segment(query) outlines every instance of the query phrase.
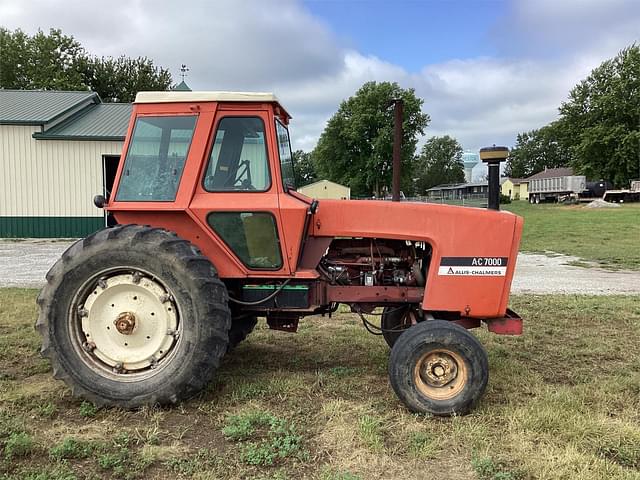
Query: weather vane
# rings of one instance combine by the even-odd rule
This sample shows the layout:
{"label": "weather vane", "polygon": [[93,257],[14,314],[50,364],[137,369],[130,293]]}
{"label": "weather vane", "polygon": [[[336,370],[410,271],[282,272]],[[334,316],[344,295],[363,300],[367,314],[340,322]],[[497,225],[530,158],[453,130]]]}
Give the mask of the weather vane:
{"label": "weather vane", "polygon": [[187,73],[190,69],[187,66],[186,64],[182,64],[180,70],[180,75],[182,78],[183,83],[184,82],[186,75],[187,77]]}

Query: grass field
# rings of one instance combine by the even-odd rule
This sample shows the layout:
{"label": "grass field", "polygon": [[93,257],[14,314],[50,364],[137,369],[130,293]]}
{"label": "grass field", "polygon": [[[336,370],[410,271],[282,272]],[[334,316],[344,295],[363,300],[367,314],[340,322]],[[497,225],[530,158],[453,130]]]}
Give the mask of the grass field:
{"label": "grass field", "polygon": [[103,410],[71,397],[68,388],[52,379],[49,364],[38,356],[39,339],[32,328],[36,312],[34,290],[0,289],[0,479],[60,480],[77,478],[150,479],[195,478],[201,479],[236,478],[348,480],[380,478],[407,479],[431,478],[497,480],[534,479],[640,479],[640,304],[637,297],[525,296],[513,298],[512,306],[526,318],[526,335],[515,339],[477,332],[490,354],[491,378],[484,400],[470,416],[444,419],[409,414],[392,394],[386,375],[388,350],[381,338],[366,333],[355,316],[340,314],[332,319],[317,317],[304,322],[298,335],[259,329],[226,359],[215,382],[200,397],[171,409]]}
{"label": "grass field", "polygon": [[623,205],[619,208],[591,209],[582,205],[568,206],[549,204],[531,205],[523,201],[517,201],[502,207],[524,217],[525,223],[521,251],[532,252],[546,252],[550,251],[579,257],[585,260],[596,262],[606,267],[616,269],[624,268],[640,269],[640,204],[631,204]]}

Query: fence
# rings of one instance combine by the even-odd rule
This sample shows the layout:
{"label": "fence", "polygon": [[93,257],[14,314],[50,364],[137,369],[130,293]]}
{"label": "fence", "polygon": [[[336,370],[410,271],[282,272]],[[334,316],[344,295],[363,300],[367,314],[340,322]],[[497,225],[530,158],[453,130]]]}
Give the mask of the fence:
{"label": "fence", "polygon": [[[439,204],[460,206],[482,208],[487,208],[487,197],[482,195],[468,195],[467,197],[455,198],[450,198],[434,197],[430,198],[422,196],[412,197],[402,197],[399,201],[406,202],[416,202],[434,204]],[[391,201],[390,197],[383,198],[361,197],[352,197],[351,200],[378,200]]]}

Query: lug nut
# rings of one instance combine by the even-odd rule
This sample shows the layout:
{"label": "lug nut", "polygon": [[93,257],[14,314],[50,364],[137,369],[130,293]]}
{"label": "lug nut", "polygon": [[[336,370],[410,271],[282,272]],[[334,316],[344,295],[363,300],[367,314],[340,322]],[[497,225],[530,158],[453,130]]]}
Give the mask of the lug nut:
{"label": "lug nut", "polygon": [[173,297],[169,294],[163,294],[159,299],[161,303],[173,302]]}

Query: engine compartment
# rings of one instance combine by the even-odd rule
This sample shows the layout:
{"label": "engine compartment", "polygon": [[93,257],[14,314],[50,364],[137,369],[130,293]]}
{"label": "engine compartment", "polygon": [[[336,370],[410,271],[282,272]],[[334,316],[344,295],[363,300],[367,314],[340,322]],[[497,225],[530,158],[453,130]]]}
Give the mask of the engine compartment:
{"label": "engine compartment", "polygon": [[326,253],[321,259],[318,269],[331,284],[372,287],[377,286],[424,286],[431,257],[431,246],[425,242],[367,238],[340,238],[332,241]]}

